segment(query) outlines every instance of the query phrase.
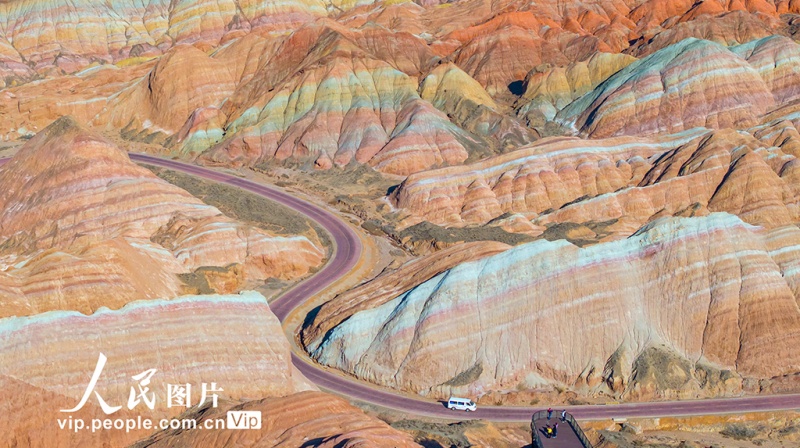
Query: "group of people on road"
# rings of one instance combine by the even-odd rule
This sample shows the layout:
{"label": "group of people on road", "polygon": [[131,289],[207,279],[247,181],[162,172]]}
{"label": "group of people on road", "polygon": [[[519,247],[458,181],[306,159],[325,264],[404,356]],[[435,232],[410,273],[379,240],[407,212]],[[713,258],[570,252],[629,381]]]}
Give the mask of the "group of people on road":
{"label": "group of people on road", "polygon": [[546,437],[549,438],[555,438],[557,437],[558,427],[558,422],[557,422],[552,426],[549,425],[549,424],[545,426],[544,431]]}
{"label": "group of people on road", "polygon": [[[543,429],[545,436],[548,438],[557,438],[558,428],[558,422],[556,422],[551,426],[548,422]],[[548,407],[547,414],[547,421],[551,420],[553,413],[553,409]],[[561,414],[561,421],[566,423],[566,410],[563,410]]]}

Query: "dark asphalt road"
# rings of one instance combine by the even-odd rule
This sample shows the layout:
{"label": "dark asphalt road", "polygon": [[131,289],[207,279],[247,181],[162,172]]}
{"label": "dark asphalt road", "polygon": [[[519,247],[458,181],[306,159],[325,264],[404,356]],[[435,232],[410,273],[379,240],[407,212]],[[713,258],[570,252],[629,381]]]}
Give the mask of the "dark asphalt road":
{"label": "dark asphalt road", "polygon": [[[331,234],[336,246],[333,258],[323,269],[273,302],[271,308],[282,322],[292,310],[347,273],[354,267],[361,254],[360,240],[353,230],[330,212],[274,188],[214,170],[184,163],[141,154],[129,154],[132,160],[175,170],[238,187],[288,206],[314,220]],[[441,403],[403,396],[365,384],[322,367],[307,359],[306,355],[293,353],[292,360],[295,366],[310,380],[322,388],[350,398],[413,414],[435,416],[454,419],[477,418],[495,421],[529,421],[535,411],[547,408],[547,403],[534,407],[494,406],[479,406],[478,411],[469,413],[448,410]],[[577,419],[597,419],[639,417],[656,417],[750,412],[795,409],[800,409],[800,394],[705,400],[694,400],[610,405],[570,406],[565,407]]]}

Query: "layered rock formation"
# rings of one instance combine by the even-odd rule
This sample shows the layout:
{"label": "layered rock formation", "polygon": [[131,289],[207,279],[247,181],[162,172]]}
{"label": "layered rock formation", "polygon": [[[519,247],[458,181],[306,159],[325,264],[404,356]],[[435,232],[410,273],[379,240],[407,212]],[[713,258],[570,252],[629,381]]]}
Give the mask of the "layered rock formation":
{"label": "layered rock formation", "polygon": [[357,312],[379,306],[421,283],[462,263],[486,257],[507,250],[511,246],[496,242],[476,242],[462,244],[440,250],[430,255],[408,263],[393,271],[383,273],[371,281],[340,295],[320,306],[314,314],[312,321],[307,323],[302,332],[302,338],[307,348],[312,350],[316,348],[328,332]]}
{"label": "layered rock formation", "polygon": [[731,48],[732,51],[744,59],[759,73],[767,88],[773,95],[776,105],[788,103],[800,98],[800,81],[795,71],[797,65],[800,61],[800,45],[788,38],[776,36],[771,36]]}
{"label": "layered rock formation", "polygon": [[652,0],[644,1],[590,2],[581,1],[559,2],[537,2],[533,4],[503,3],[495,4],[499,14],[489,15],[487,5],[476,2],[458,4],[439,18],[432,18],[431,22],[449,34],[443,34],[437,47],[443,51],[454,50],[458,65],[484,85],[491,94],[502,94],[515,81],[522,80],[530,70],[543,63],[561,66],[586,59],[596,52],[628,52],[641,57],[689,37],[701,38],[728,45],[742,43],[781,32],[787,25],[778,18],[781,13],[797,13],[797,6],[789,2],[746,2],[692,1],[670,2]]}
{"label": "layered rock formation", "polygon": [[321,263],[324,252],[305,236],[274,236],[234,221],[180,189],[160,180],[149,171],[132,163],[126,153],[102,137],[82,129],[71,118],[60,119],[26,143],[0,171],[0,235],[4,241],[0,253],[0,284],[6,298],[0,310],[3,316],[34,314],[57,309],[91,312],[102,306],[117,308],[132,300],[175,296],[183,289],[178,274],[191,272],[202,267],[240,265],[246,279],[253,281],[269,278],[296,279]]}
{"label": "layered rock formation", "polygon": [[788,121],[780,119],[771,124],[754,128],[751,134],[726,130],[712,132],[697,130],[651,140],[636,138],[617,138],[601,140],[547,139],[526,149],[488,159],[472,166],[436,170],[411,176],[393,193],[391,199],[406,215],[405,224],[410,225],[423,220],[450,226],[482,225],[509,213],[523,217],[539,228],[557,231],[559,224],[581,225],[588,234],[587,240],[615,239],[628,236],[649,221],[662,216],[685,216],[704,215],[712,211],[725,211],[737,215],[749,223],[771,228],[798,222],[798,192],[795,182],[799,139],[796,128]]}
{"label": "layered rock formation", "polygon": [[596,53],[586,61],[572,63],[567,66],[553,67],[546,65],[538,66],[528,73],[525,80],[525,91],[520,101],[524,104],[519,108],[519,113],[526,115],[533,111],[539,111],[544,119],[552,120],[558,111],[592,90],[612,75],[636,60],[630,55],[606,53]]}
{"label": "layered rock formation", "polygon": [[[314,392],[291,370],[280,331],[260,297],[198,298],[130,304],[138,299],[173,298],[205,282],[219,291],[235,291],[271,278],[292,281],[319,267],[325,255],[314,235],[278,236],[238,223],[135,165],[111,142],[59,116],[74,115],[78,123],[167,155],[234,169],[280,163],[291,169],[341,170],[364,164],[401,184],[374,211],[398,235],[417,224],[482,239],[499,228],[532,243],[513,248],[500,243],[429,244],[439,251],[382,275],[322,305],[305,326],[301,340],[320,361],[376,383],[429,395],[465,394],[488,397],[554,384],[627,398],[717,395],[760,387],[767,391],[796,390],[798,368],[798,255],[800,123],[800,45],[800,2],[793,0],[548,0],[533,2],[502,0],[386,2],[339,0],[288,2],[203,1],[89,2],[11,0],[0,3],[0,128],[2,140],[31,139],[0,174],[0,320],[0,387],[14,444],[26,445],[43,433],[41,446],[54,446],[57,434],[41,420],[73,402],[98,350],[108,351],[114,381],[100,390],[111,401],[124,402],[127,380],[142,363],[201,379],[205,369],[234,385],[223,410],[188,412],[201,419],[217,418],[230,409],[262,410],[266,418],[262,431],[135,434],[143,446],[207,445],[219,442],[281,446],[408,446],[411,441],[339,400]],[[115,436],[74,434],[71,445],[122,444]],[[64,373],[33,364],[23,353],[66,363]],[[260,337],[253,352],[243,353],[245,335]],[[187,333],[208,345],[187,349]],[[87,415],[100,415],[95,403],[88,403]]]}
{"label": "layered rock formation", "polygon": [[21,138],[29,138],[62,116],[68,115],[87,123],[103,111],[111,97],[146,75],[152,67],[153,62],[144,62],[133,66],[121,67],[113,65],[106,65],[90,68],[72,75],[49,79],[27,84],[11,89],[7,89],[0,94],[0,113],[4,118],[0,132],[0,138],[5,141],[14,140]]}
{"label": "layered rock formation", "polygon": [[706,132],[698,130],[684,134],[649,140],[628,137],[602,140],[581,140],[573,138],[549,138],[514,152],[486,159],[476,164],[429,171],[410,175],[390,197],[395,206],[412,214],[405,222],[411,224],[424,220],[442,225],[454,225],[483,224],[506,213],[519,213],[531,220],[541,214],[547,214],[577,200],[615,192],[620,189],[636,185],[651,168],[650,160],[666,152],[696,139]]}
{"label": "layered rock formation", "polygon": [[[745,43],[779,33],[782,26],[774,16],[758,12],[750,13],[739,9],[731,12],[721,11],[714,13],[684,16],[680,18],[673,17],[666,22],[669,28],[663,29],[659,26],[652,30],[645,31],[645,35],[625,51],[638,57],[642,57],[688,38],[697,38],[711,41],[726,46],[734,46],[738,44]],[[714,5],[714,1],[700,2],[709,5]]]}
{"label": "layered rock formation", "polygon": [[[584,1],[521,3],[507,0],[445,3],[434,1],[380,5],[359,1],[313,1],[294,4],[184,1],[177,4],[58,4],[13,0],[0,9],[0,83],[14,87],[0,95],[0,113],[8,117],[0,126],[1,137],[11,140],[31,135],[62,115],[73,114],[83,123],[132,139],[162,145],[164,152],[217,165],[241,166],[277,162],[319,170],[365,163],[383,173],[401,175],[480,158],[526,145],[542,135],[571,132],[553,120],[595,137],[677,131],[699,125],[713,128],[754,126],[765,111],[793,98],[794,76],[784,68],[792,65],[795,44],[783,39],[754,49],[733,50],[738,58],[718,45],[735,46],[771,36],[796,34],[800,6],[787,0],[671,2],[657,0]],[[780,64],[781,87],[757,81],[771,58]],[[635,58],[644,58],[607,82],[600,84]],[[55,28],[48,17],[61,17]]]}
{"label": "layered rock formation", "polygon": [[[33,447],[110,445],[126,446],[151,434],[152,430],[121,431],[60,428],[56,421],[83,418],[88,426],[92,418],[149,418],[156,426],[161,418],[195,418],[198,428],[206,418],[222,416],[231,408],[263,411],[262,433],[230,430],[230,437],[243,434],[238,443],[285,443],[277,446],[297,446],[299,438],[337,440],[331,446],[346,440],[366,443],[370,446],[413,446],[408,437],[369,417],[340,399],[318,392],[291,364],[290,349],[279,323],[260,294],[249,292],[230,296],[187,296],[172,300],[137,301],[115,311],[102,309],[89,316],[69,311],[56,311],[23,318],[0,319],[0,396],[4,397],[2,430],[5,442]],[[175,436],[170,432],[158,435],[143,445],[166,443],[197,446],[215,444],[226,432],[197,429]],[[122,406],[121,410],[108,415],[100,409],[100,403],[93,394],[82,408],[74,413],[59,412],[75,408],[81,401],[101,352],[107,359],[94,389],[109,406]],[[141,384],[132,377],[150,369],[156,369],[145,386],[147,396],[154,395],[152,410],[143,402],[128,408],[129,391]],[[168,405],[168,384],[189,385],[190,407]],[[219,404],[203,412],[197,411],[203,383],[216,385]]]}
{"label": "layered rock formation", "polygon": [[720,45],[696,39],[687,39],[659,51],[626,67],[596,89],[568,106],[559,113],[558,119],[593,137],[605,137],[619,135],[643,135],[661,132],[676,132],[697,127],[722,128],[745,128],[758,124],[760,116],[775,105],[772,94],[757,71],[744,60]]}
{"label": "layered rock formation", "polygon": [[440,64],[426,76],[420,85],[420,94],[423,99],[429,101],[438,109],[444,112],[458,125],[476,135],[491,137],[499,142],[501,149],[509,149],[532,142],[538,138],[538,133],[505,114],[502,107],[495,102],[479,83],[453,64]]}
{"label": "layered rock formation", "polygon": [[202,51],[190,45],[181,45],[174,48],[160,58],[148,74],[110,100],[105,109],[105,113],[94,119],[97,123],[105,123],[117,129],[129,129],[151,133],[161,132],[166,136],[176,134],[188,119],[196,122],[194,115],[203,107],[217,108],[233,93],[235,86],[235,73],[232,67],[224,62],[211,58]]}
{"label": "layered rock formation", "polygon": [[[426,220],[444,226],[494,225],[501,221],[527,222],[532,227],[506,228],[552,240],[526,244],[479,262],[465,263],[393,297],[384,297],[379,308],[356,312],[307,344],[321,361],[369,381],[437,397],[452,393],[497,396],[560,383],[587,394],[609,394],[634,399],[736,394],[765,378],[763,390],[796,390],[797,356],[791,348],[772,346],[762,338],[773,324],[788,334],[797,335],[796,244],[799,200],[796,178],[800,103],[794,100],[755,120],[758,124],[746,130],[700,128],[652,138],[622,137],[594,140],[551,138],[472,165],[446,168],[410,175],[389,197],[407,226]],[[733,48],[731,53],[751,67],[773,102],[796,95],[790,73],[796,45],[781,38],[768,38]],[[774,297],[789,317],[765,310]],[[763,350],[776,350],[772,364],[760,357]],[[608,316],[607,321],[586,325],[597,316]],[[361,287],[364,291],[382,284],[377,280]],[[449,358],[447,354],[464,348],[464,354]],[[745,246],[723,248],[729,240]],[[722,268],[723,260],[735,260],[730,268]],[[324,306],[336,310],[334,301]],[[332,353],[346,353],[334,360]]]}
{"label": "layered rock formation", "polygon": [[[76,446],[68,443],[70,436],[93,445],[103,437],[114,439],[117,445],[130,443],[150,432],[142,431],[127,435],[122,431],[103,431],[91,436],[59,429],[55,419],[69,417],[71,413],[60,413],[59,409],[72,409],[80,402],[102,352],[108,359],[94,390],[111,406],[122,406],[121,414],[156,419],[173,417],[187,409],[167,406],[167,384],[192,384],[192,407],[198,404],[203,383],[215,382],[225,391],[218,394],[221,398],[239,400],[268,396],[282,396],[315,388],[291,366],[290,351],[277,319],[271,312],[263,296],[252,292],[239,295],[223,296],[188,296],[169,301],[158,300],[134,302],[117,311],[101,309],[89,317],[73,311],[55,311],[34,316],[0,320],[0,357],[2,361],[3,395],[13,397],[5,402],[3,433],[25,446]],[[151,410],[143,402],[131,410],[126,406],[130,389],[139,383],[130,377],[152,368],[158,370],[150,379],[149,389],[155,394],[155,407]],[[72,417],[77,418],[106,418],[93,394],[86,407]],[[50,398],[43,402],[28,401],[37,395]]]}
{"label": "layered rock formation", "polygon": [[701,218],[662,218],[627,239],[580,249],[562,240],[529,243],[493,256],[454,267],[375,308],[357,312],[330,332],[313,353],[317,360],[374,383],[438,397],[451,393],[478,396],[494,390],[511,390],[555,383],[636,398],[714,393],[736,392],[742,384],[738,377],[769,378],[800,372],[800,311],[798,307],[797,247],[800,231],[793,225],[766,230],[749,225],[731,214],[717,213]]}
{"label": "layered rock formation", "polygon": [[[414,72],[420,64],[413,59],[427,59],[413,50],[426,51],[420,39],[407,36],[410,41],[408,59],[400,57],[386,46],[397,36],[387,32],[352,32],[332,23],[300,29],[283,44],[283,48],[292,50],[280,52],[257,72],[250,81],[239,88],[224,110],[230,117],[226,140],[201,158],[208,163],[238,166],[274,159],[280,160],[313,161],[315,167],[326,169],[332,166],[345,166],[353,161],[368,164],[383,172],[394,174],[405,174],[436,166],[462,163],[469,155],[464,145],[472,141],[468,134],[456,126],[417,93],[417,82],[402,70]],[[381,58],[391,58],[391,64]]]}
{"label": "layered rock formation", "polygon": [[[29,0],[15,0],[0,4],[0,15],[3,31],[0,37],[4,50],[1,54],[9,59],[6,63],[23,62],[37,70],[52,65],[68,72],[97,61],[116,61],[145,54],[158,54],[176,43],[197,42],[213,46],[251,31],[266,33],[282,32],[326,15],[327,2],[315,1],[286,3],[233,1],[214,2],[202,1],[183,1],[175,4],[162,0],[142,4],[123,0],[105,4],[87,1],[79,2],[40,2]],[[343,2],[339,7],[353,6]]]}
{"label": "layered rock formation", "polygon": [[[796,2],[785,0],[741,1],[702,1],[624,0],[602,3],[594,1],[544,2],[529,4],[510,2],[461,2],[446,8],[438,7],[439,1],[418,2],[420,5],[391,4],[376,8],[368,1],[308,1],[295,3],[226,1],[222,2],[188,1],[172,4],[163,0],[144,4],[122,1],[100,5],[89,2],[65,3],[16,0],[4,3],[0,11],[3,26],[0,41],[3,68],[18,73],[33,69],[41,71],[53,67],[67,71],[98,61],[104,62],[161,53],[175,44],[195,42],[207,47],[222,45],[249,33],[268,35],[291,31],[320,18],[339,15],[341,20],[355,28],[369,22],[398,31],[438,36],[437,48],[463,50],[466,70],[478,78],[500,79],[493,74],[501,72],[513,75],[513,67],[522,67],[519,76],[524,76],[534,61],[520,60],[515,63],[502,49],[510,39],[535,50],[528,57],[548,56],[544,42],[556,43],[556,54],[573,57],[598,49],[619,52],[631,45],[636,48],[647,46],[678,29],[683,37],[712,37],[719,42],[731,36],[740,42],[763,36],[755,34],[761,29],[779,31],[785,26],[778,16],[798,13]],[[726,16],[737,14],[749,27],[726,23]],[[495,55],[485,54],[486,46],[497,45]],[[710,30],[708,24],[715,22],[724,24]],[[478,65],[478,59],[485,55],[490,57]],[[686,28],[681,25],[699,23]]]}
{"label": "layered rock formation", "polygon": [[799,61],[800,46],[789,38],[770,36],[728,49],[705,40],[685,39],[625,67],[591,92],[571,103],[558,113],[556,119],[593,137],[604,137],[618,135],[644,135],[662,132],[675,132],[696,127],[745,129],[761,122],[761,116],[776,106],[797,100],[800,77],[792,69]]}
{"label": "layered rock formation", "polygon": [[461,45],[454,62],[487,88],[488,93],[495,95],[508,92],[510,83],[516,80],[522,80],[530,69],[545,62],[560,65],[567,65],[572,58],[565,54],[565,47],[574,45],[580,37],[570,33],[555,37],[549,43],[539,33],[546,30],[553,34],[563,30],[552,20],[538,20],[532,12],[521,12],[502,15],[473,28],[454,32],[444,38],[458,40]]}

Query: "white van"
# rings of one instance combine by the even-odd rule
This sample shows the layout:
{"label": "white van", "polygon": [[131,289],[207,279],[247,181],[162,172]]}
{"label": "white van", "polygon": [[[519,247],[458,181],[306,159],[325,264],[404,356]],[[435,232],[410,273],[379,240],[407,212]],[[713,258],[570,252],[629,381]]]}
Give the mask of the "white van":
{"label": "white van", "polygon": [[471,400],[466,398],[450,397],[447,403],[448,409],[455,410],[472,411],[476,411],[477,407],[475,403]]}

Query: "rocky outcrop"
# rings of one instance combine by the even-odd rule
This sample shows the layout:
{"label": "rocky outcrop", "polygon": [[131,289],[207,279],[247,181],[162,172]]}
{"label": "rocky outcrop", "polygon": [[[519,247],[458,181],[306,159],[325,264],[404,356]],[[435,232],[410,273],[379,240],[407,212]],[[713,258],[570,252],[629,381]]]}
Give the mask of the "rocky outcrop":
{"label": "rocky outcrop", "polygon": [[400,70],[415,71],[418,64],[412,44],[409,59],[395,57],[392,65],[380,58],[395,54],[388,52],[387,32],[377,36],[364,32],[356,33],[328,23],[298,30],[283,45],[292,51],[280,52],[256,73],[248,83],[240,87],[223,110],[230,117],[225,141],[214,147],[200,158],[206,163],[239,166],[270,160],[302,162],[315,162],[318,167],[345,166],[352,162],[367,164],[382,172],[403,175],[437,166],[459,164],[470,155],[464,145],[475,145],[469,134],[456,126],[417,93],[417,81]]}
{"label": "rocky outcrop", "polygon": [[[312,355],[320,362],[374,383],[436,397],[452,393],[479,396],[492,391],[522,390],[548,384],[563,384],[590,392],[601,392],[635,398],[711,395],[737,392],[744,378],[771,378],[800,372],[800,314],[798,303],[796,256],[800,232],[793,224],[766,231],[729,214],[717,213],[698,218],[665,218],[654,221],[627,239],[579,249],[563,240],[528,243],[487,258],[461,264],[420,284],[378,307],[358,312],[334,328]],[[716,375],[720,381],[702,381]]]}
{"label": "rocky outcrop", "polygon": [[240,264],[245,278],[255,281],[271,278],[296,279],[321,263],[324,252],[305,236],[275,236],[231,220],[186,192],[159,179],[149,171],[132,163],[125,152],[100,136],[82,129],[69,117],[57,121],[31,139],[0,171],[0,235],[4,242],[0,248],[0,284],[6,298],[0,309],[1,316],[34,314],[52,310],[74,310],[89,313],[103,306],[117,308],[132,300],[176,296],[183,288],[177,274],[189,273],[201,267]]}
{"label": "rocky outcrop", "polygon": [[109,101],[104,113],[93,120],[97,123],[124,130],[144,131],[148,134],[163,133],[164,137],[178,133],[188,120],[195,121],[199,109],[210,107],[218,108],[233,93],[235,86],[235,74],[228,64],[211,58],[198,48],[188,45],[182,45],[174,48],[160,58],[149,73]]}
{"label": "rocky outcrop", "polygon": [[[169,408],[167,400],[167,384],[191,384],[191,406],[199,404],[203,383],[216,383],[223,391],[218,394],[221,399],[240,400],[253,397],[280,396],[315,389],[291,364],[290,350],[277,320],[260,294],[249,292],[231,296],[187,296],[172,300],[136,301],[116,311],[102,309],[88,316],[72,311],[55,311],[28,317],[13,317],[0,320],[1,393],[12,400],[4,400],[4,414],[8,416],[1,425],[7,441],[14,440],[27,446],[62,446],[71,437],[95,445],[104,438],[112,438],[116,445],[126,445],[146,435],[148,430],[126,435],[124,431],[101,431],[91,436],[58,428],[56,418],[107,418],[94,394],[76,414],[60,413],[59,409],[72,409],[80,403],[101,353],[108,359],[94,388],[109,406],[121,406],[120,415],[156,419],[174,417],[187,410],[186,406]],[[131,377],[149,369],[157,369],[150,379],[149,390],[156,395],[152,411],[143,402],[131,409],[126,406],[130,389],[139,383]],[[47,397],[41,401],[30,401],[33,396]]]}
{"label": "rocky outcrop", "polygon": [[[800,222],[800,198],[795,183],[799,137],[793,123],[780,119],[752,130],[752,134],[730,130],[713,131],[696,130],[657,139],[617,138],[598,140],[548,139],[518,151],[485,160],[475,165],[431,171],[410,176],[389,198],[405,215],[404,225],[413,225],[422,220],[455,227],[489,224],[507,214],[515,214],[535,227],[546,228],[545,235],[548,239],[566,237],[572,240],[597,241],[627,237],[649,221],[662,216],[695,216],[721,210],[734,214],[751,224],[772,228]],[[576,225],[583,227],[583,236],[570,236]]]}
{"label": "rocky outcrop", "polygon": [[743,59],[720,45],[696,39],[687,39],[633,63],[614,75],[596,89],[560,111],[555,119],[595,138],[622,135],[646,135],[664,132],[676,132],[696,127],[721,128],[745,128],[758,124],[760,116],[775,105],[772,93],[757,71]]}
{"label": "rocky outcrop", "polygon": [[494,140],[501,150],[514,148],[531,142],[539,138],[537,132],[525,126],[519,121],[505,114],[502,107],[497,104],[478,82],[453,64],[440,64],[426,76],[420,86],[420,96],[442,111],[463,129],[467,130],[474,134]]}
{"label": "rocky outcrop", "polygon": [[[54,66],[70,73],[95,61],[115,61],[148,53],[159,53],[177,43],[195,42],[214,46],[253,30],[262,33],[283,32],[326,15],[326,2],[313,0],[293,3],[228,1],[214,2],[201,0],[173,2],[159,0],[145,4],[123,0],[110,3],[13,0],[0,5],[0,19],[3,25],[2,41],[10,56],[9,60],[21,59],[36,68]],[[348,7],[345,1],[340,7]]]}
{"label": "rocky outcrop", "polygon": [[581,140],[573,138],[548,138],[516,151],[486,159],[476,164],[428,171],[409,176],[392,194],[390,199],[396,207],[410,213],[404,224],[410,225],[422,220],[441,225],[460,226],[486,223],[506,213],[519,213],[530,220],[557,210],[570,203],[591,197],[612,193],[636,185],[650,169],[653,159],[670,150],[697,139],[704,131],[695,131],[689,133],[648,140],[628,137],[602,140]]}
{"label": "rocky outcrop", "polygon": [[[262,431],[220,430],[157,433],[137,446],[210,446],[224,436],[248,446],[267,440],[269,446],[297,446],[306,439],[324,439],[327,444],[312,446],[339,446],[346,441],[352,446],[415,446],[407,436],[370,417],[338,398],[319,392],[292,366],[290,349],[277,318],[271,312],[265,298],[258,293],[247,292],[238,295],[216,296],[186,296],[171,300],[137,301],[114,312],[104,308],[89,316],[75,312],[56,311],[29,317],[0,319],[0,397],[4,397],[2,411],[6,416],[0,425],[7,443],[32,447],[71,446],[127,446],[152,434],[153,430],[90,430],[60,429],[57,421],[84,419],[87,425],[95,418],[150,419],[155,427],[162,418],[194,419],[199,429],[205,419],[222,417],[231,409],[261,411],[263,416]],[[108,405],[123,408],[109,415],[102,410],[94,393],[81,409],[72,413],[59,412],[75,408],[80,403],[101,352],[107,359],[94,389]],[[141,385],[133,376],[149,369],[156,369],[146,385],[146,395],[154,394],[152,410],[142,401],[132,407],[127,406],[131,389]],[[169,405],[168,384],[189,386],[189,406]],[[217,387],[218,406],[209,402],[199,408],[203,384]]]}
{"label": "rocky outcrop", "polygon": [[371,281],[337,296],[319,307],[313,314],[313,319],[305,325],[302,331],[302,340],[307,349],[316,349],[323,341],[329,331],[358,312],[380,306],[411,288],[462,263],[475,260],[496,254],[511,247],[500,242],[471,242],[461,244],[437,251],[432,254],[410,262],[392,271],[385,272]]}

